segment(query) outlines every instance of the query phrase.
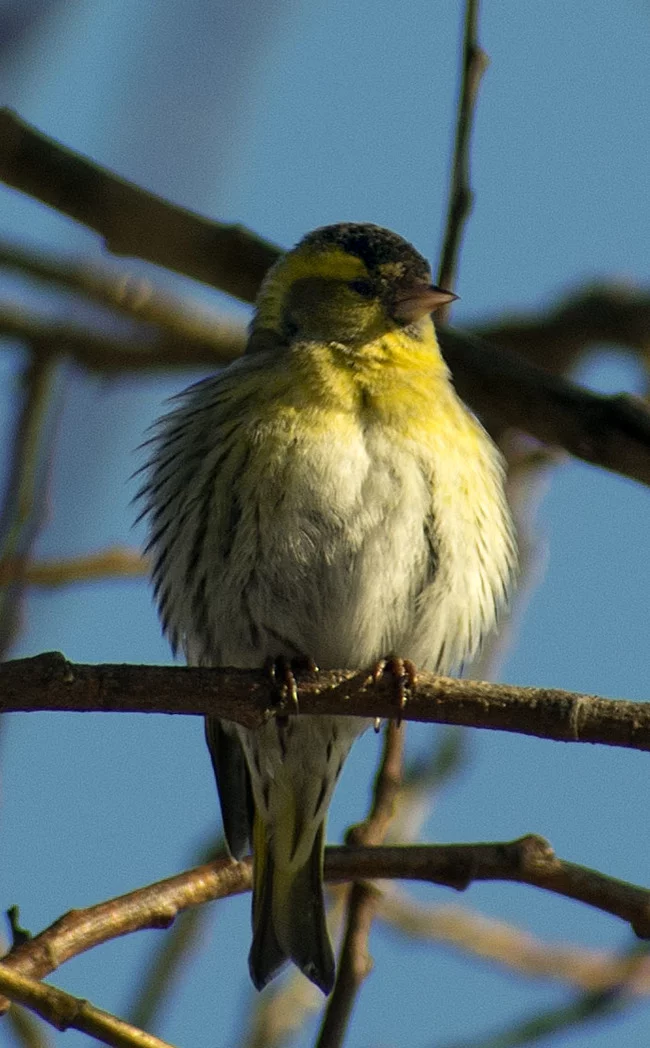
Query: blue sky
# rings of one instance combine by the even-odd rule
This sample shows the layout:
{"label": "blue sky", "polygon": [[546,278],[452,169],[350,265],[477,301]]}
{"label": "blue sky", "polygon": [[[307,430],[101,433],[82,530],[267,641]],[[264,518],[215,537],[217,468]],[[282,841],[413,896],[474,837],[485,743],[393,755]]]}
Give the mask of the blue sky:
{"label": "blue sky", "polygon": [[[250,5],[200,0],[115,0],[111,3],[51,3],[30,36],[16,42],[0,71],[2,98],[49,134],[161,194],[223,220],[238,221],[287,246],[316,225],[347,219],[379,222],[403,234],[435,262],[441,237],[453,126],[461,11],[456,0],[376,1]],[[534,4],[485,2],[480,37],[491,61],[480,95],[473,158],[476,207],[464,239],[456,324],[542,307],[582,282],[605,276],[648,285],[650,229],[647,200],[650,10],[645,0],[623,0],[615,15],[606,1]],[[216,797],[198,719],[42,715],[11,716],[2,737],[0,904],[20,904],[22,922],[35,932],[72,906],[88,905],[183,869],[220,825]],[[650,678],[648,492],[636,484],[564,458],[552,471],[535,526],[544,567],[501,675],[506,680],[645,700]],[[647,882],[650,854],[648,757],[643,754],[474,732],[469,735],[472,763],[441,797],[422,831],[430,841],[509,839],[525,832],[545,833],[562,856],[639,883]],[[135,448],[165,398],[196,376],[101,380],[67,369],[61,378],[62,409],[46,524],[37,547],[42,556],[88,552],[141,538],[131,530]],[[376,964],[355,1012],[349,1045],[446,1045],[571,998],[563,987],[531,982],[441,949],[405,943],[376,927],[371,945]],[[137,580],[30,593],[16,655],[57,648],[79,661],[168,662],[146,583]],[[200,1048],[238,1043],[253,993],[247,983],[248,899],[212,906],[197,951],[154,1032],[178,1044]],[[421,901],[459,903],[517,923],[545,940],[625,948],[630,933],[615,919],[524,887],[485,884],[460,897],[432,887],[413,889]],[[159,933],[148,932],[101,948],[57,971],[54,983],[121,1014]],[[93,235],[13,192],[0,191],[0,234],[47,249],[101,257],[101,246]],[[355,747],[334,803],[329,834],[334,841],[365,809],[378,743],[370,734]],[[643,1003],[619,1021],[569,1032],[554,1043],[562,1047],[645,1044],[650,1013]],[[639,366],[605,346],[580,366],[579,379],[603,391],[643,388]],[[0,421],[9,432],[20,347],[8,344],[1,358]],[[220,296],[159,272],[154,277],[217,307],[246,313]],[[410,730],[411,748],[432,746],[430,730]]]}

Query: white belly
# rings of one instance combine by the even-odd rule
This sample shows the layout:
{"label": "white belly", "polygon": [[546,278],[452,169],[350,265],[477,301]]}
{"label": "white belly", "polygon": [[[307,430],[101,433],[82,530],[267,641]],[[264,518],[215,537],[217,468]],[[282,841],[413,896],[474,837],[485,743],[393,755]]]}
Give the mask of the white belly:
{"label": "white belly", "polygon": [[[310,444],[302,454],[294,448],[280,468],[268,472],[256,491],[257,513],[242,525],[256,531],[232,547],[232,567],[224,566],[222,615],[218,630],[221,662],[257,666],[265,656],[308,654],[323,668],[366,666],[390,651],[408,657],[414,631],[418,596],[435,569],[424,525],[433,510],[430,485],[413,453],[398,450],[376,431],[364,434],[360,429],[356,440],[339,449],[332,440]],[[254,541],[258,552],[247,578],[236,556],[245,555]]]}

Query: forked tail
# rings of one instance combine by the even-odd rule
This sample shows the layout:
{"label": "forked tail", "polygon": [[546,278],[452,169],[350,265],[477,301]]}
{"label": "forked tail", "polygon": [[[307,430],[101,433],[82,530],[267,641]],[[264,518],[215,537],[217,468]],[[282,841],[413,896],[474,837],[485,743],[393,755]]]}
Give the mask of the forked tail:
{"label": "forked tail", "polygon": [[307,863],[298,867],[277,864],[272,843],[269,843],[263,821],[256,814],[254,833],[253,940],[249,956],[249,967],[253,983],[259,991],[270,981],[288,959],[293,961],[305,975],[326,994],[332,990],[335,977],[335,963],[326,925],[323,892],[324,823],[318,828]]}

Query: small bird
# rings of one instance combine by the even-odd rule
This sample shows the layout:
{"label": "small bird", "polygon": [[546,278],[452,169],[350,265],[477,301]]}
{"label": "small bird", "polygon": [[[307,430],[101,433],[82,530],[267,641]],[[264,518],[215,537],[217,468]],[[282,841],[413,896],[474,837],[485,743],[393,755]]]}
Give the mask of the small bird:
{"label": "small bird", "polygon": [[[322,668],[366,668],[397,655],[424,669],[449,674],[474,656],[507,598],[516,562],[512,523],[505,499],[501,455],[475,417],[457,397],[435,335],[431,312],[456,296],[433,285],[427,261],[403,238],[374,224],[329,225],[311,232],[271,268],[260,290],[244,357],[182,393],[179,406],[159,421],[142,496],[148,524],[154,591],[162,624],[174,650],[181,647],[190,665],[255,668],[309,658]],[[239,860],[254,848],[253,939],[248,962],[253,983],[259,990],[291,959],[326,995],[333,988],[335,964],[326,926],[322,884],[326,816],[336,782],[353,741],[371,722],[361,718],[288,715],[253,730],[208,715],[205,730],[220,797],[225,834],[231,855]]]}

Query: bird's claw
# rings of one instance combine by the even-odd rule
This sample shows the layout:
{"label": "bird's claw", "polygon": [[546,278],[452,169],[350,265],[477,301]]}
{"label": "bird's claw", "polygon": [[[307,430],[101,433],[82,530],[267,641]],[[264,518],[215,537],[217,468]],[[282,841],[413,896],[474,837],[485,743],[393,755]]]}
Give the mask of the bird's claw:
{"label": "bird's claw", "polygon": [[286,708],[288,713],[297,714],[299,710],[296,673],[305,672],[312,674],[318,672],[318,667],[312,658],[305,656],[301,656],[290,659],[285,656],[280,656],[276,658],[268,657],[265,663],[265,667],[272,689],[274,703]]}
{"label": "bird's claw", "polygon": [[[373,668],[372,677],[374,685],[386,675],[390,675],[394,682],[395,696],[398,707],[398,713],[396,719],[396,726],[400,728],[402,720],[402,714],[407,704],[408,698],[408,690],[414,688],[417,677],[415,665],[411,660],[401,658],[397,656],[389,656],[378,661]],[[375,718],[375,731],[379,731],[381,719]]]}

